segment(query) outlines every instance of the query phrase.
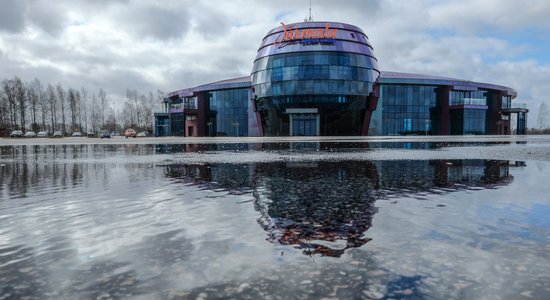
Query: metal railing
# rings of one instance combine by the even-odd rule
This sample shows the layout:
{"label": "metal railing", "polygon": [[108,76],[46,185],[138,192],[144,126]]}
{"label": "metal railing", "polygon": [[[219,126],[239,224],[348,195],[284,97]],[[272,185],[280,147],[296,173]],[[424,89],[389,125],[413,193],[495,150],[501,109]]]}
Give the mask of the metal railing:
{"label": "metal railing", "polygon": [[512,102],[511,108],[514,108],[527,109],[527,105],[526,103],[518,102]]}
{"label": "metal railing", "polygon": [[486,99],[480,98],[464,98],[460,101],[457,101],[460,103],[457,105],[468,105],[483,106],[487,105],[487,103]]}

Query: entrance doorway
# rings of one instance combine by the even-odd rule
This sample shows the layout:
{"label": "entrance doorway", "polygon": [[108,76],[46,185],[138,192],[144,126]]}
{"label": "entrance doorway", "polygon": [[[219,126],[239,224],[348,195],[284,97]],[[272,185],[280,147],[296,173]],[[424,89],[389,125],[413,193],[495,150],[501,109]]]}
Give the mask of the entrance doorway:
{"label": "entrance doorway", "polygon": [[306,108],[301,108],[299,109],[287,109],[285,112],[289,114],[290,129],[289,136],[319,136],[320,126],[320,119],[317,108],[310,109]]}

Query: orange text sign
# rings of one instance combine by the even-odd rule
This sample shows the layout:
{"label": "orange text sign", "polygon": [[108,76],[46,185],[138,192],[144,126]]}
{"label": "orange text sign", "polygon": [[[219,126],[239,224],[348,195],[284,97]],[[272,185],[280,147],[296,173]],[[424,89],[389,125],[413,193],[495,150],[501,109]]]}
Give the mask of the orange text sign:
{"label": "orange text sign", "polygon": [[337,35],[338,29],[334,29],[330,28],[330,23],[327,23],[325,28],[310,28],[298,29],[293,25],[288,26],[281,22],[284,32],[275,39],[274,45],[277,46],[284,42],[289,42],[307,39],[315,39],[324,40],[322,39],[330,40],[334,40]]}

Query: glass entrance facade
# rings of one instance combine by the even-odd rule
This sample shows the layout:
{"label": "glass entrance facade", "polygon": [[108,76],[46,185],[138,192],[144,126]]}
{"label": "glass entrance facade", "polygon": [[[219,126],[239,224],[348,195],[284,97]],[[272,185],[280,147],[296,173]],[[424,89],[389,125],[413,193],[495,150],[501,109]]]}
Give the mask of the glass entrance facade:
{"label": "glass entrance facade", "polygon": [[291,123],[292,129],[290,135],[295,136],[315,136],[319,134],[317,130],[318,126],[318,118],[319,118],[318,114],[292,114],[291,119],[292,125]]}

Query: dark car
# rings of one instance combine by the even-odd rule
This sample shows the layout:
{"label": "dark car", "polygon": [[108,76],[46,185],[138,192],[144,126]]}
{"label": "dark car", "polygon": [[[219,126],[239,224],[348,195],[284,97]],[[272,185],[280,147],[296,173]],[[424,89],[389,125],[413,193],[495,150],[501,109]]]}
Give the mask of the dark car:
{"label": "dark car", "polygon": [[22,131],[20,130],[15,130],[11,132],[10,137],[23,137],[24,135]]}
{"label": "dark car", "polygon": [[111,138],[111,135],[109,131],[105,130],[101,130],[99,134],[99,137],[102,138]]}

